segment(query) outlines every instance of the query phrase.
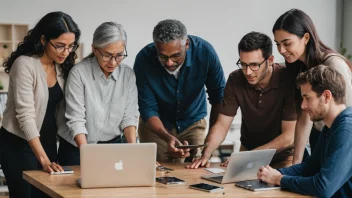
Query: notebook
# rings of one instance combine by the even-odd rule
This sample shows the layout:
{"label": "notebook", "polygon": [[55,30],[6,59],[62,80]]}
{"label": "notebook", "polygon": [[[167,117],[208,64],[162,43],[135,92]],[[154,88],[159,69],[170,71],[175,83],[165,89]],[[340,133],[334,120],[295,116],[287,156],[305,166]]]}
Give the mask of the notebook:
{"label": "notebook", "polygon": [[156,168],[155,169],[156,157],[156,153],[157,145],[154,143],[140,143],[136,144],[85,144],[80,147],[80,151],[81,177],[79,182],[82,188],[92,188],[115,187],[140,186],[154,186],[155,182]]}
{"label": "notebook", "polygon": [[211,181],[224,184],[227,183],[235,183],[236,186],[242,187],[251,190],[255,191],[260,190],[279,189],[280,187],[271,185],[261,182],[257,179],[257,173],[260,167],[270,164],[270,162],[276,151],[276,149],[268,149],[264,150],[247,151],[232,153],[230,159],[224,175],[218,175],[220,174],[202,176],[202,178]]}

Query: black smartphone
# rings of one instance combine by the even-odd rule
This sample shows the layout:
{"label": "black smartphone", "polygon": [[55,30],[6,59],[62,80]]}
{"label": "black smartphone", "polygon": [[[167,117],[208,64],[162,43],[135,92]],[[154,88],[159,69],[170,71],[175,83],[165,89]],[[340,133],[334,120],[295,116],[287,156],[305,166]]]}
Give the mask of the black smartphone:
{"label": "black smartphone", "polygon": [[189,186],[190,188],[199,190],[207,192],[219,192],[224,190],[223,187],[221,187],[217,186],[204,183],[197,183],[199,184],[194,184]]}
{"label": "black smartphone", "polygon": [[176,148],[183,149],[193,149],[207,146],[207,144],[203,144],[199,145],[182,145],[176,146]]}
{"label": "black smartphone", "polygon": [[161,171],[173,171],[175,170],[167,167],[162,166],[158,166],[157,165],[156,170]]}
{"label": "black smartphone", "polygon": [[167,185],[178,184],[186,184],[186,182],[185,181],[175,177],[158,177],[157,176],[156,181]]}

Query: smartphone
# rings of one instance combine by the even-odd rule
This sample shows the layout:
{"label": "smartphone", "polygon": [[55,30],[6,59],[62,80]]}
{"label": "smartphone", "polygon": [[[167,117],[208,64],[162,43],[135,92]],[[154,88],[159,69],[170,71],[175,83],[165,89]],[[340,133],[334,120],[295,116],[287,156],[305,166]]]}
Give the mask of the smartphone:
{"label": "smartphone", "polygon": [[219,192],[224,190],[224,188],[222,187],[217,186],[204,183],[197,183],[199,184],[194,184],[189,186],[190,188],[199,190],[209,192]]}
{"label": "smartphone", "polygon": [[65,174],[73,174],[74,172],[72,169],[66,166],[64,166],[62,167],[64,171],[62,172],[51,172],[50,174],[54,175]]}
{"label": "smartphone", "polygon": [[186,184],[186,182],[185,181],[175,177],[159,177],[155,179],[157,180],[156,181],[167,185],[178,184]]}
{"label": "smartphone", "polygon": [[157,165],[156,170],[161,171],[173,171],[175,170],[167,167],[162,166],[158,166]]}
{"label": "smartphone", "polygon": [[203,144],[199,145],[182,145],[176,146],[176,148],[183,149],[193,149],[202,147],[206,147],[208,145],[206,144]]}

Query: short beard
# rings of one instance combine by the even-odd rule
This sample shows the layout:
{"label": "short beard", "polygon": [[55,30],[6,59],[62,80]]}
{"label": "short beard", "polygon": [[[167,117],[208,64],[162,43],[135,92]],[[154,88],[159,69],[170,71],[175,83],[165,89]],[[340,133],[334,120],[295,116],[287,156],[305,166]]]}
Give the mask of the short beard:
{"label": "short beard", "polygon": [[311,121],[315,122],[322,121],[326,116],[327,112],[324,106],[322,99],[320,97],[319,102],[319,104],[317,110],[317,114],[312,116],[315,116],[311,118]]}

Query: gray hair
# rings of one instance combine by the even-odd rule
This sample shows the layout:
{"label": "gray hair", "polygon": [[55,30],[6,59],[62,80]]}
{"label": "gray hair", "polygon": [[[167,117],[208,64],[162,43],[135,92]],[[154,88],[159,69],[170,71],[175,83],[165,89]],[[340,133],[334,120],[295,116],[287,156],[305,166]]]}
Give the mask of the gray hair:
{"label": "gray hair", "polygon": [[119,41],[123,41],[127,46],[127,35],[122,25],[114,22],[105,22],[98,26],[93,35],[93,45],[98,48],[103,48],[107,46],[112,43]]}
{"label": "gray hair", "polygon": [[169,43],[175,40],[182,40],[181,45],[185,45],[187,38],[187,30],[184,24],[177,20],[168,19],[166,20],[161,21],[154,27],[153,34],[153,38],[154,42],[167,43]]}

